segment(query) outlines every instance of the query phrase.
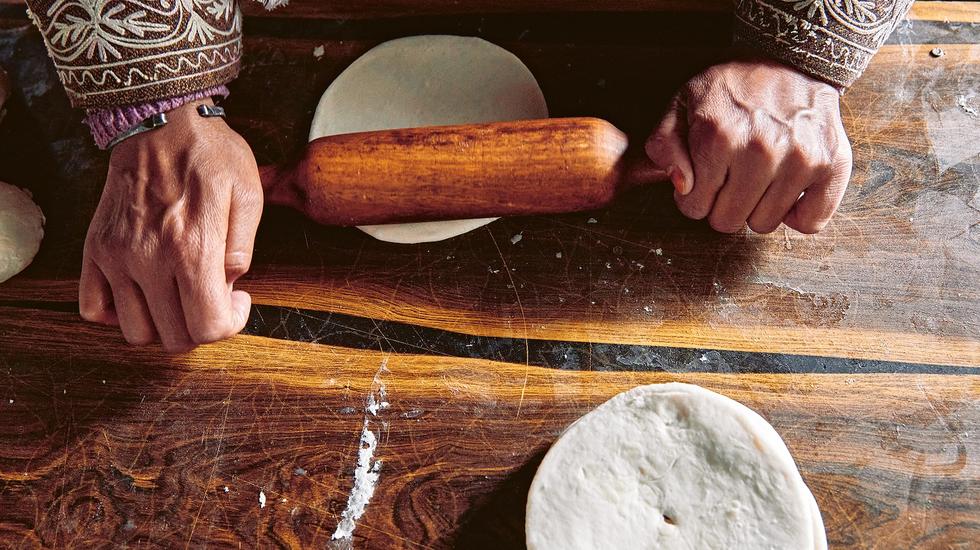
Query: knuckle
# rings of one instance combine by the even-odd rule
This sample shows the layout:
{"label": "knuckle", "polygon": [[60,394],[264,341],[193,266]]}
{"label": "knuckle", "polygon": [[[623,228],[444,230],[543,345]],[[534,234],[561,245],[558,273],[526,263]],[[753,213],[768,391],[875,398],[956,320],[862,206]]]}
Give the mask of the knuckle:
{"label": "knuckle", "polygon": [[151,344],[155,341],[151,334],[139,333],[124,333],[124,337],[127,342],[131,345],[138,346],[146,346]]}
{"label": "knuckle", "polygon": [[745,145],[745,150],[752,155],[758,158],[767,164],[773,164],[777,159],[778,153],[775,144],[767,137],[763,135],[755,134],[748,139]]}
{"label": "knuckle", "polygon": [[745,223],[720,218],[720,217],[711,216],[708,221],[710,226],[716,231],[723,233],[730,234],[735,233],[742,229]]}
{"label": "knuckle", "polygon": [[205,258],[209,257],[206,248],[198,240],[186,237],[181,237],[172,240],[168,246],[168,252],[174,267],[175,272],[187,275],[194,276],[200,271],[201,265]]}
{"label": "knuckle", "polygon": [[731,130],[719,118],[714,115],[700,111],[695,113],[691,124],[692,132],[704,139],[712,143],[729,141]]}
{"label": "knuckle", "polygon": [[810,173],[822,170],[826,168],[826,162],[824,158],[802,147],[798,146],[792,148],[787,154],[786,161],[791,166],[794,171],[802,171]]}
{"label": "knuckle", "polygon": [[204,326],[198,327],[190,332],[191,339],[195,344],[200,345],[206,344],[219,341],[231,336],[230,331],[221,323],[213,322],[215,323],[209,323]]}
{"label": "knuckle", "polygon": [[228,277],[235,278],[242,276],[247,273],[250,267],[250,261],[246,258],[244,254],[230,254],[226,256],[225,269],[226,274]]}
{"label": "knuckle", "polygon": [[706,217],[709,211],[707,206],[696,200],[688,200],[686,196],[675,199],[679,210],[687,219],[700,220]]}
{"label": "knuckle", "polygon": [[827,222],[824,220],[813,220],[810,219],[806,220],[799,220],[795,223],[793,228],[799,232],[805,234],[815,234],[820,232],[825,227]]}
{"label": "knuckle", "polygon": [[750,219],[747,226],[754,232],[758,234],[766,234],[771,233],[777,229],[779,225],[778,221],[775,222],[767,220],[752,220]]}

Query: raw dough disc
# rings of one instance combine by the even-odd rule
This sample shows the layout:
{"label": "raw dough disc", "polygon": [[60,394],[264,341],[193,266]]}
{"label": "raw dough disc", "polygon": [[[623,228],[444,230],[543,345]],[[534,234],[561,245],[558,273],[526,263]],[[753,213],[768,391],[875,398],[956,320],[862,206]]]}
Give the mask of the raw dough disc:
{"label": "raw dough disc", "polygon": [[20,272],[30,264],[39,249],[43,234],[44,216],[40,209],[32,200],[28,192],[12,185],[0,181],[0,283],[4,282]]}
{"label": "raw dough disc", "polygon": [[[395,39],[373,48],[355,61],[333,81],[321,98],[315,113],[310,132],[310,140],[329,135],[400,128],[494,122],[525,119],[547,118],[548,112],[542,92],[528,68],[513,54],[480,38],[439,35],[428,35]],[[485,225],[496,218],[402,224],[362,226],[362,230],[379,240],[401,243],[429,242],[450,238]]]}
{"label": "raw dough disc", "polygon": [[527,505],[526,536],[529,550],[623,548],[668,549],[682,548],[717,549],[826,548],[822,522],[814,501],[781,438],[763,418],[748,408],[724,396],[687,384],[663,384],[639,387],[616,396],[571,425],[547,453],[531,485]]}

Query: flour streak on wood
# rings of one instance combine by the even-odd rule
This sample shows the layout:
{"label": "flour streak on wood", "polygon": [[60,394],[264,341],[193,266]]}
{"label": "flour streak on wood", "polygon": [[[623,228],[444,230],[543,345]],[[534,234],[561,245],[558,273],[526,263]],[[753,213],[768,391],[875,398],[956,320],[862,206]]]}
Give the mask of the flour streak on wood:
{"label": "flour streak on wood", "polygon": [[[383,462],[375,457],[379,441],[377,434],[371,429],[373,419],[378,416],[379,411],[389,408],[390,404],[387,400],[387,391],[381,376],[387,369],[388,359],[386,355],[373,379],[371,392],[366,401],[363,426],[359,441],[358,457],[354,475],[354,484],[339,523],[331,538],[334,548],[350,548],[354,531],[360,518],[363,514],[373,495],[378,483]],[[382,420],[383,431],[388,432],[388,423]]]}

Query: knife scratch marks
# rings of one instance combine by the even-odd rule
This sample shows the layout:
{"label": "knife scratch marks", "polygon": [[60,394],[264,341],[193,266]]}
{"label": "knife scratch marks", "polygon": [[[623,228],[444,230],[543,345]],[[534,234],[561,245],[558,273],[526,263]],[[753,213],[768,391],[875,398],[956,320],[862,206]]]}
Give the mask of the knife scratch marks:
{"label": "knife scratch marks", "polygon": [[503,270],[507,275],[514,293],[521,317],[525,346],[525,361],[524,378],[515,418],[519,418],[521,412],[524,399],[529,378],[529,353],[528,330],[527,320],[519,294],[518,288],[512,276],[511,271],[493,234],[487,226],[487,232],[491,239],[495,247],[502,262]]}

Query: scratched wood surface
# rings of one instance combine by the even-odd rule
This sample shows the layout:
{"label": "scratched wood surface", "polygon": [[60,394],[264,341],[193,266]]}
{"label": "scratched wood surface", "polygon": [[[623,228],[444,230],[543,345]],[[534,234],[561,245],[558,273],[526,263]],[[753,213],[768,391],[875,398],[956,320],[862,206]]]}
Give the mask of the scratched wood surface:
{"label": "scratched wood surface", "polygon": [[[0,178],[31,189],[50,219],[41,252],[30,269],[0,287],[0,547],[118,546],[327,547],[352,489],[360,437],[365,429],[379,436],[380,483],[351,541],[355,548],[521,548],[524,497],[538,460],[563,427],[615,393],[644,382],[695,382],[742,401],[764,415],[785,438],[823,510],[833,548],[974,548],[980,538],[980,435],[980,314],[980,157],[980,48],[971,3],[923,3],[915,21],[901,25],[865,76],[844,98],[845,122],[856,152],[855,176],[839,215],[821,235],[719,235],[676,214],[665,188],[633,194],[607,210],[583,214],[501,220],[484,230],[444,243],[408,247],[377,243],[353,230],[318,227],[288,210],[269,208],[260,229],[253,271],[243,284],[257,304],[245,335],[176,358],[155,348],[129,349],[114,330],[83,324],[75,313],[80,245],[104,177],[106,157],[91,147],[20,7],[0,7],[0,58],[19,90],[0,129]],[[481,35],[517,53],[538,77],[554,116],[600,116],[642,139],[677,84],[726,54],[729,19],[709,2],[695,3],[696,13],[449,15],[451,3],[428,2],[428,16],[375,20],[377,3],[334,3],[330,6],[366,6],[363,14],[315,12],[322,3],[298,1],[292,11],[246,18],[246,64],[226,106],[263,163],[286,160],[303,144],[317,96],[356,57],[382,40],[409,34],[442,32]],[[372,415],[365,407],[383,388],[391,407]]]}

